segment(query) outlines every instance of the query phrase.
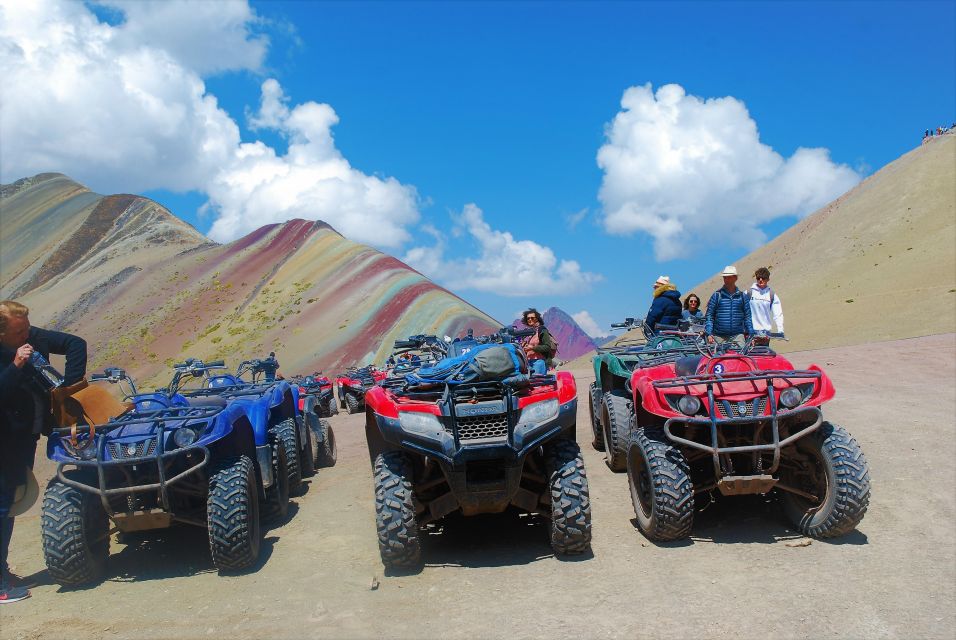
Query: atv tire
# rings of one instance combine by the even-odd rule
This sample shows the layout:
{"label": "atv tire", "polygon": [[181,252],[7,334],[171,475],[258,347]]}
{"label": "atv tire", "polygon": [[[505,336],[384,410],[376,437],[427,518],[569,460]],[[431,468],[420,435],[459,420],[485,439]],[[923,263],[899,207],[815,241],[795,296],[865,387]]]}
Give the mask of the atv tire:
{"label": "atv tire", "polygon": [[347,412],[349,415],[357,413],[361,410],[360,403],[358,398],[355,394],[351,393],[347,393],[345,396],[345,403],[347,407]]}
{"label": "atv tire", "polygon": [[601,423],[602,405],[602,393],[600,389],[596,387],[596,382],[590,384],[589,393],[589,412],[593,437],[591,445],[595,450],[604,452],[605,448],[603,430]]}
{"label": "atv tire", "polygon": [[600,422],[603,430],[605,455],[605,462],[610,469],[615,472],[624,472],[627,467],[627,452],[634,420],[633,403],[631,399],[623,390],[613,390],[603,394],[601,401],[602,409]]}
{"label": "atv tire", "polygon": [[287,516],[289,504],[289,478],[285,448],[279,440],[274,440],[271,445],[273,460],[273,485],[265,490],[266,500],[262,512],[264,519],[268,521],[280,521]]}
{"label": "atv tire", "polygon": [[337,460],[337,447],[333,430],[330,423],[326,420],[319,420],[317,428],[318,432],[312,436],[316,443],[315,448],[317,452],[315,466],[319,468],[331,467],[335,465]]}
{"label": "atv tire", "polygon": [[237,459],[225,462],[209,477],[209,490],[207,500],[207,519],[210,550],[214,565],[221,571],[235,571],[245,569],[258,560],[262,535],[259,518],[259,497],[254,465],[248,457],[241,456]]}
{"label": "atv tire", "polygon": [[824,421],[817,431],[797,441],[796,447],[810,463],[809,470],[813,471],[812,478],[794,473],[792,464],[781,465],[780,482],[824,497],[816,503],[803,497],[778,489],[784,512],[802,534],[816,538],[827,538],[845,534],[855,529],[864,516],[868,506],[870,491],[870,481],[868,464],[856,440],[842,427]]}
{"label": "atv tire", "polygon": [[110,541],[109,530],[109,521],[98,496],[73,488],[55,479],[48,484],[44,494],[41,519],[42,545],[45,562],[52,579],[64,586],[73,586],[85,584],[96,580],[102,576],[108,558]]}
{"label": "atv tire", "polygon": [[659,428],[637,429],[632,436],[627,457],[627,467],[630,492],[639,530],[649,539],[657,541],[671,541],[687,537],[692,529],[694,510],[694,492],[688,464],[682,452],[668,441],[664,431]]}
{"label": "atv tire", "polygon": [[295,418],[287,418],[276,425],[274,429],[276,441],[280,443],[285,452],[286,466],[288,478],[288,490],[290,495],[296,495],[301,488],[302,480],[302,472],[300,466],[297,431],[297,426]]}
{"label": "atv tire", "polygon": [[421,551],[419,533],[413,497],[414,493],[412,482],[412,465],[405,454],[395,451],[378,454],[374,463],[376,522],[381,559],[386,568],[413,569],[421,565]]}
{"label": "atv tire", "polygon": [[582,453],[577,443],[567,439],[557,439],[546,450],[551,500],[551,545],[556,555],[574,555],[584,553],[590,548],[591,538],[591,507],[589,497],[589,488]]}
{"label": "atv tire", "polygon": [[299,420],[305,421],[306,427],[304,430],[305,434],[305,441],[299,457],[300,462],[301,474],[303,478],[315,476],[316,468],[315,464],[316,456],[317,442],[310,426],[309,426],[307,417],[304,415],[299,417]]}

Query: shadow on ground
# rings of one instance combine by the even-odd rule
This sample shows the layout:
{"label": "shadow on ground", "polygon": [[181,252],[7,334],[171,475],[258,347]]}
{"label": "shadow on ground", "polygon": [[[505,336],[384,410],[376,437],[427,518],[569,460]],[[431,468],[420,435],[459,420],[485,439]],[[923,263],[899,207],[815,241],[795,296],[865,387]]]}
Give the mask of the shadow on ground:
{"label": "shadow on ground", "polygon": [[[696,543],[745,544],[776,544],[801,539],[805,537],[788,521],[775,497],[758,495],[726,497],[716,496],[712,503],[705,495],[698,495],[692,530],[689,538],[668,542],[651,542],[659,547],[670,548],[689,546]],[[848,534],[834,538],[814,541],[822,544],[849,545],[862,545],[868,543],[866,535],[856,530]],[[637,529],[637,520],[632,518],[631,524]]]}
{"label": "shadow on ground", "polygon": [[[423,531],[422,540],[423,559],[426,566],[451,566],[475,568],[522,565],[553,557],[554,553],[550,545],[550,520],[542,516],[509,511],[504,513],[469,517],[458,515],[445,518],[439,525],[426,527]],[[589,552],[575,556],[558,556],[560,560],[577,561],[590,559],[593,555]]]}

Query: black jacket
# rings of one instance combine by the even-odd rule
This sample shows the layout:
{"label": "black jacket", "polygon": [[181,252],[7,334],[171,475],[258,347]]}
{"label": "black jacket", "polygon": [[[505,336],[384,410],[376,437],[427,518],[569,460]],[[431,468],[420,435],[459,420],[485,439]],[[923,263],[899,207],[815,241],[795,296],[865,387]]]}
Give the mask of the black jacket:
{"label": "black jacket", "polygon": [[[24,364],[22,368],[17,368],[13,363],[16,351],[0,345],[0,436],[7,436],[13,432],[26,431],[31,432],[38,409],[43,412],[44,427],[49,426],[51,410],[49,394],[40,391],[33,379],[34,372],[30,363]],[[27,343],[48,360],[51,353],[66,355],[65,385],[70,385],[80,381],[86,373],[87,349],[85,339],[66,333],[31,326],[28,336]]]}
{"label": "black jacket", "polygon": [[657,331],[657,325],[661,324],[665,325],[676,326],[681,317],[683,310],[680,297],[681,295],[672,284],[663,291],[655,292],[655,297],[646,317],[645,321],[652,331]]}

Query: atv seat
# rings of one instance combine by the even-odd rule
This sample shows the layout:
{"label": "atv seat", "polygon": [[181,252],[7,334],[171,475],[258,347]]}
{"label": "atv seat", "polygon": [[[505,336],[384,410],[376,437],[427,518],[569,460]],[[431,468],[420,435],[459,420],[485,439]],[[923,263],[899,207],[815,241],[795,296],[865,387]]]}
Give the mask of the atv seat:
{"label": "atv seat", "polygon": [[207,396],[205,397],[190,397],[186,399],[191,407],[225,407],[227,403],[224,398],[216,396]]}
{"label": "atv seat", "polygon": [[676,375],[681,377],[686,376],[691,376],[697,374],[698,368],[701,362],[702,356],[687,356],[677,359],[675,366],[675,371]]}

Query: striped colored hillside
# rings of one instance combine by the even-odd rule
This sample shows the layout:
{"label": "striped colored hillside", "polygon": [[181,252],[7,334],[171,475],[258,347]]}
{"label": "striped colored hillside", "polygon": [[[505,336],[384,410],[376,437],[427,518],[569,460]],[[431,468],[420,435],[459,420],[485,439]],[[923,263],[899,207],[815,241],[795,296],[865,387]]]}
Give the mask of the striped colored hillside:
{"label": "striped colored hillside", "polygon": [[33,324],[65,329],[85,337],[90,345],[91,370],[113,364],[128,367],[142,383],[163,384],[168,377],[170,364],[183,358],[224,359],[231,368],[244,358],[261,357],[274,350],[285,373],[335,372],[349,365],[385,361],[393,341],[421,331],[455,336],[472,327],[478,333],[496,327],[495,321],[391,256],[348,240],[324,223],[299,220],[263,227],[227,245],[217,245],[152,201],[134,196],[99,196],[59,174],[46,174],[2,187],[0,298],[14,297],[30,307]]}

